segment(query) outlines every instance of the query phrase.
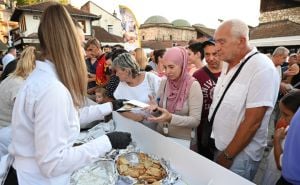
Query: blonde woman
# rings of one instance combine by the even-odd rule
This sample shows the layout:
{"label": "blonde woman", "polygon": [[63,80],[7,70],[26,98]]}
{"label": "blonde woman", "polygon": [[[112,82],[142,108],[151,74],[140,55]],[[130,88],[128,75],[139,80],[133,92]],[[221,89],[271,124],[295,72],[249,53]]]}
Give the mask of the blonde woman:
{"label": "blonde woman", "polygon": [[45,10],[42,16],[38,31],[38,37],[40,42],[41,54],[41,60],[36,61],[36,68],[27,79],[17,96],[13,110],[12,125],[12,140],[9,151],[15,159],[6,179],[6,184],[16,184],[14,182],[24,185],[57,185],[61,184],[65,185],[69,184],[71,174],[76,170],[86,165],[94,162],[113,148],[125,148],[131,140],[129,133],[125,133],[113,132],[90,141],[79,146],[73,147],[74,142],[78,136],[80,129],[80,121],[101,120],[106,115],[112,112],[112,107],[111,103],[86,107],[79,109],[80,106],[84,104],[84,98],[86,94],[87,77],[87,73],[83,55],[75,25],[67,11],[62,5],[54,3]]}
{"label": "blonde woman", "polygon": [[145,53],[143,49],[144,48],[137,48],[134,50],[134,54],[136,61],[139,65],[141,71],[152,71],[153,69],[149,64],[148,66],[147,58]]}
{"label": "blonde woman", "polygon": [[28,47],[22,52],[16,67],[15,72],[9,75],[6,79],[1,82],[0,87],[1,96],[0,97],[0,159],[4,155],[8,153],[8,146],[11,140],[11,130],[10,126],[12,117],[12,112],[16,96],[20,88],[23,84],[28,75],[31,73],[35,66],[35,47]]}

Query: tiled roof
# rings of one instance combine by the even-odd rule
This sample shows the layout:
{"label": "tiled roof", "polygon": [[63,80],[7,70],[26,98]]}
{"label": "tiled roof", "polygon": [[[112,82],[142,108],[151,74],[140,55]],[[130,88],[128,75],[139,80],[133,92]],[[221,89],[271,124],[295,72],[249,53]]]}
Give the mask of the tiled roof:
{"label": "tiled roof", "polygon": [[293,36],[300,35],[300,24],[287,20],[281,20],[283,21],[279,21],[264,23],[260,24],[256,27],[252,28],[250,32],[250,40],[256,39],[269,38],[276,37],[280,37]]}
{"label": "tiled roof", "polygon": [[168,40],[170,41],[142,41],[141,43],[141,47],[143,48],[160,49],[170,48],[173,47],[173,43],[175,43],[179,46],[180,44],[180,46],[184,46],[188,45],[188,41],[172,41]]}
{"label": "tiled roof", "polygon": [[107,42],[118,43],[122,43],[124,42],[122,37],[119,37],[119,36],[108,33],[106,30],[101,27],[97,26],[93,26],[92,28],[94,32],[94,36],[101,42]]}
{"label": "tiled roof", "polygon": [[[39,3],[31,5],[22,6],[16,7],[16,8],[12,16],[11,17],[11,21],[19,21],[19,16],[24,12],[32,12],[41,13],[49,6],[55,3],[51,2],[42,2],[44,3]],[[98,16],[81,10],[76,8],[71,5],[64,5],[64,6],[72,16],[77,17],[82,17],[89,18],[93,20],[96,20],[100,18]]]}
{"label": "tiled roof", "polygon": [[215,30],[216,29],[208,28],[203,26],[197,25],[193,25],[193,26],[196,30],[197,32],[201,32],[203,34],[207,36],[213,37]]}

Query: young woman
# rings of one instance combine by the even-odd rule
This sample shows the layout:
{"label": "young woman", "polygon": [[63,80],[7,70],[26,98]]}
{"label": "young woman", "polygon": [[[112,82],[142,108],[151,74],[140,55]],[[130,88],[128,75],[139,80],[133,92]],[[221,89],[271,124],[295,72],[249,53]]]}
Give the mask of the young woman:
{"label": "young woman", "polygon": [[27,79],[24,85],[21,89],[16,99],[13,111],[12,124],[12,140],[10,151],[15,160],[6,180],[6,184],[12,184],[15,177],[14,168],[17,175],[17,181],[22,185],[36,185],[41,184],[46,185],[69,184],[71,174],[76,170],[99,159],[102,156],[113,148],[123,148],[127,146],[131,139],[129,133],[113,133],[102,136],[79,146],[73,147],[74,142],[78,136],[80,130],[80,126],[79,122],[83,120],[87,121],[101,119],[112,111],[112,107],[111,103],[92,106],[80,109],[83,104],[86,93],[87,77],[87,73],[78,35],[76,29],[72,20],[66,9],[61,4],[52,4],[43,13],[38,30],[38,34],[42,55],[42,59],[36,62],[36,68]]}
{"label": "young woman", "polygon": [[168,136],[185,140],[184,142],[187,147],[191,146],[191,141],[193,141],[193,145],[196,138],[195,133],[195,129],[199,125],[200,121],[203,99],[202,91],[198,82],[187,72],[187,51],[181,47],[174,47],[167,50],[163,57],[162,63],[165,69],[165,74],[167,78],[163,79],[160,86],[157,97],[158,105],[153,105],[149,107],[150,111],[155,112],[155,110],[160,111],[161,115],[148,117],[147,120],[158,123],[157,130],[162,133]]}

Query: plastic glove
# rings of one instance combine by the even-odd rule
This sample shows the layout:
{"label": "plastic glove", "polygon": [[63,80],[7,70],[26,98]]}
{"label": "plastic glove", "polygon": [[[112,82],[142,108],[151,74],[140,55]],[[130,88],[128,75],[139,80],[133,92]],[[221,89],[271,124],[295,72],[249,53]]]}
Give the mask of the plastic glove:
{"label": "plastic glove", "polygon": [[123,108],[124,102],[125,101],[129,101],[125,99],[116,99],[118,100],[114,100],[111,102],[113,106],[113,110],[115,111],[121,108],[122,106]]}
{"label": "plastic glove", "polygon": [[124,149],[129,145],[132,140],[131,138],[131,134],[127,132],[113,132],[105,134],[107,135],[111,143],[112,147],[112,148],[117,149]]}

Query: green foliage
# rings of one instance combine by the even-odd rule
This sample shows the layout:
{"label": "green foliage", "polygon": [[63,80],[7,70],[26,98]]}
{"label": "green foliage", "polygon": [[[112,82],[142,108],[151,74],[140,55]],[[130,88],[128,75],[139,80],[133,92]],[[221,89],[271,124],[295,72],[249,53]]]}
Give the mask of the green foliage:
{"label": "green foliage", "polygon": [[[46,2],[46,0],[17,0],[17,5],[20,6],[24,5],[28,5],[44,2]],[[64,4],[69,4],[69,0],[58,0],[59,3]]]}
{"label": "green foliage", "polygon": [[40,1],[42,0],[17,0],[17,4],[18,6],[27,5],[38,3],[42,2]]}

